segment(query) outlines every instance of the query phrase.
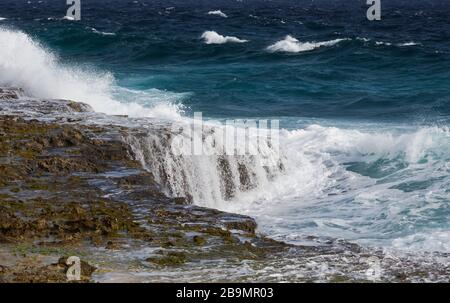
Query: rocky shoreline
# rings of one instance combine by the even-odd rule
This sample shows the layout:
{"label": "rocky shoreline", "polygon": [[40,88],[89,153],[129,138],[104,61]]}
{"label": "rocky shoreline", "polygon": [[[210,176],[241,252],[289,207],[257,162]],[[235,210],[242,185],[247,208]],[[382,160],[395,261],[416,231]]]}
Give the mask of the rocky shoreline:
{"label": "rocky shoreline", "polygon": [[386,274],[382,280],[395,281],[449,281],[450,269],[436,261],[389,258],[382,252],[368,250],[344,241],[330,239],[328,243],[315,247],[294,246],[275,241],[257,232],[257,225],[253,218],[192,205],[188,198],[168,198],[154,178],[152,172],[143,168],[124,138],[131,133],[140,133],[139,129],[114,123],[114,119],[126,119],[126,117],[110,117],[94,113],[88,105],[66,100],[42,100],[25,97],[20,89],[0,88],[0,282],[67,282],[64,257],[77,256],[86,261],[83,272],[83,282],[170,282],[285,281],[298,282],[327,281],[332,282],[369,281],[366,274],[371,265],[366,261],[370,256],[379,258]]}
{"label": "rocky shoreline", "polygon": [[[124,247],[155,247],[155,252],[143,260],[160,266],[180,265],[191,260],[217,256],[255,259],[260,258],[273,249],[282,250],[288,246],[255,235],[256,223],[251,218],[193,206],[182,198],[171,199],[164,196],[150,173],[142,169],[139,163],[134,160],[129,149],[120,138],[124,128],[110,126],[104,127],[54,122],[44,122],[21,113],[20,115],[0,115],[0,242],[11,251],[20,250],[23,257],[14,257],[18,263],[1,266],[1,280],[15,282],[65,282],[65,276],[58,266],[28,263],[28,255],[48,251],[80,250],[81,254],[93,247],[119,251]],[[64,104],[69,113],[79,113],[87,110],[88,106],[68,101],[54,100],[53,104],[48,100],[42,103],[42,110],[58,119],[57,114],[65,112],[60,107]],[[18,101],[20,90],[0,89],[0,106]],[[3,251],[4,255],[0,262],[12,263],[6,260],[7,252]],[[22,268],[21,261],[27,262],[26,269]],[[46,273],[55,270],[62,274]],[[30,103],[40,103],[36,100]]]}

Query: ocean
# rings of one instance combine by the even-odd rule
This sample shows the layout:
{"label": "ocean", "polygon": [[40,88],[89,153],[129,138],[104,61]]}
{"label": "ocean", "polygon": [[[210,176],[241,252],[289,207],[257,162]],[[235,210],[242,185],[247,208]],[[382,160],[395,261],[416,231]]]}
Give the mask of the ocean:
{"label": "ocean", "polygon": [[[176,196],[190,195],[194,204],[252,216],[257,220],[260,231],[275,239],[297,244],[318,245],[309,239],[341,239],[398,253],[450,252],[450,1],[382,1],[382,21],[368,21],[366,1],[296,0],[209,0],[137,0],[82,0],[81,21],[64,18],[68,7],[63,0],[1,0],[0,5],[0,86],[20,87],[33,97],[69,99],[87,103],[99,112],[140,118],[145,125],[146,118],[161,121],[184,121],[200,111],[205,119],[222,121],[228,119],[276,119],[280,121],[280,147],[283,169],[267,176],[267,170],[248,160],[245,164],[251,170],[252,186],[244,189],[234,185],[232,193],[224,196],[222,178],[215,159],[197,156],[175,165],[168,159],[158,159],[158,165],[171,165],[167,193]],[[243,165],[239,159],[234,164]]]}

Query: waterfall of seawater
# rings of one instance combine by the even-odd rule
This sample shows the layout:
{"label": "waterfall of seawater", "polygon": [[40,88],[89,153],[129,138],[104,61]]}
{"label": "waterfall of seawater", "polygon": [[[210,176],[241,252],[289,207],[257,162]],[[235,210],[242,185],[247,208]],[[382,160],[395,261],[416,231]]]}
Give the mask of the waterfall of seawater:
{"label": "waterfall of seawater", "polygon": [[[189,123],[182,126],[154,128],[138,135],[128,135],[125,139],[133,150],[135,158],[141,162],[144,167],[154,175],[155,179],[163,188],[166,194],[173,197],[185,197],[197,204],[211,207],[218,206],[222,203],[236,198],[241,194],[264,186],[268,186],[271,181],[284,171],[284,166],[278,150],[276,144],[272,144],[272,137],[266,135],[266,131],[261,131],[255,140],[249,140],[244,129],[234,129],[235,138],[237,143],[246,141],[247,153],[237,153],[233,155],[226,151],[224,126],[206,126],[202,129],[196,131]],[[198,138],[202,144],[202,151],[199,155],[192,153],[192,141],[194,137]]]}

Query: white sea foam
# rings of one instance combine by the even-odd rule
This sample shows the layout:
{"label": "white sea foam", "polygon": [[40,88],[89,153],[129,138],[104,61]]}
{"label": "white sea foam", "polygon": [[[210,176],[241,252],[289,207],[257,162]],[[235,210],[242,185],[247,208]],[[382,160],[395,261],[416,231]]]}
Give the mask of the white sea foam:
{"label": "white sea foam", "polygon": [[377,41],[374,43],[378,46],[383,45],[387,46],[391,46],[393,44],[389,42]]}
{"label": "white sea foam", "polygon": [[365,42],[369,42],[370,40],[370,39],[363,37],[358,37],[355,39],[361,41]]}
{"label": "white sea foam", "polygon": [[301,42],[297,39],[289,35],[287,35],[284,39],[277,42],[267,47],[267,50],[271,52],[287,52],[296,53],[315,50],[315,49],[323,47],[327,47],[335,45],[343,41],[350,40],[348,39],[336,39],[328,41],[320,42]]}
{"label": "white sea foam", "polygon": [[392,244],[393,248],[400,250],[418,251],[427,252],[441,251],[444,252],[450,252],[450,231],[442,229],[440,230],[431,230],[424,232],[417,233],[393,240]]}
{"label": "white sea foam", "polygon": [[47,20],[50,21],[60,21],[62,20],[73,21],[75,20],[74,17],[70,16],[65,16],[61,17],[48,17]]}
{"label": "white sea foam", "polygon": [[247,40],[239,39],[239,38],[231,36],[223,36],[214,31],[206,31],[202,34],[201,38],[204,39],[205,43],[208,44],[215,44],[236,43],[244,43],[249,41]]}
{"label": "white sea foam", "polygon": [[[0,28],[0,85],[20,87],[32,96],[40,98],[52,98],[69,99],[90,104],[96,111],[111,114],[117,114],[138,117],[157,117],[171,119],[179,118],[181,109],[174,100],[173,96],[167,101],[167,93],[161,92],[160,100],[155,100],[155,91],[143,91],[132,95],[129,90],[117,86],[113,75],[107,72],[99,72],[62,64],[54,54],[23,32]],[[135,97],[139,95],[140,101]]]}
{"label": "white sea foam", "polygon": [[[395,43],[383,41],[375,41],[375,45],[378,46],[390,46],[395,45],[393,46],[401,47],[414,46],[421,45],[420,43],[412,42],[414,41],[399,43]],[[360,41],[366,42],[370,42],[371,40],[372,39],[361,37],[357,37],[356,39]]]}
{"label": "white sea foam", "polygon": [[71,16],[66,16],[62,17],[62,20],[75,21],[75,18]]}
{"label": "white sea foam", "polygon": [[8,18],[0,17],[0,21],[6,20]]}
{"label": "white sea foam", "polygon": [[91,29],[93,33],[105,36],[115,36],[116,34],[112,32],[105,32],[99,31],[95,28],[91,28]]}
{"label": "white sea foam", "polygon": [[411,42],[400,43],[396,45],[401,47],[405,46],[416,46],[421,44],[419,43],[415,43],[417,42],[409,41]]}
{"label": "white sea foam", "polygon": [[[296,243],[303,240],[305,235],[312,235],[348,239],[372,246],[388,246],[408,250],[407,242],[411,238],[415,245],[446,252],[448,247],[440,243],[442,236],[430,240],[433,244],[420,243],[419,233],[416,239],[406,226],[417,226],[417,219],[433,221],[433,213],[445,212],[450,182],[446,160],[450,158],[450,132],[447,128],[429,127],[393,130],[388,128],[383,130],[381,126],[370,130],[362,130],[312,125],[305,128],[291,131],[283,130],[280,135],[280,154],[274,152],[270,145],[259,147],[257,156],[247,157],[237,156],[233,157],[209,156],[192,156],[176,157],[158,134],[143,138],[131,138],[129,142],[145,166],[152,171],[161,173],[155,177],[168,188],[168,195],[191,197],[195,204],[248,215],[255,217],[263,231],[275,238]],[[205,137],[209,149],[222,149],[221,132],[217,128]]]}
{"label": "white sea foam", "polygon": [[229,17],[228,16],[220,10],[213,10],[215,11],[210,11],[209,10],[208,15],[214,15],[219,16],[225,18]]}
{"label": "white sea foam", "polygon": [[[419,43],[411,42],[406,42],[402,43],[398,43],[394,44],[394,45],[398,47],[402,47],[413,46],[421,45]],[[374,43],[378,46],[380,45],[391,46],[393,45],[393,43],[389,42],[377,41]]]}
{"label": "white sea foam", "polygon": [[420,234],[416,235],[406,226],[417,226],[418,221],[432,223],[435,219],[433,214],[445,213],[449,196],[447,190],[450,185],[449,167],[445,159],[449,159],[450,131],[445,128],[432,127],[406,131],[379,130],[375,131],[363,131],[313,125],[301,130],[283,131],[280,144],[284,156],[283,163],[286,170],[268,184],[261,184],[256,190],[242,193],[236,200],[221,205],[220,209],[251,215],[257,218],[263,231],[278,239],[296,243],[308,234],[352,240],[371,246],[389,246],[409,251],[413,246],[423,250],[450,251],[442,232],[424,241]]}

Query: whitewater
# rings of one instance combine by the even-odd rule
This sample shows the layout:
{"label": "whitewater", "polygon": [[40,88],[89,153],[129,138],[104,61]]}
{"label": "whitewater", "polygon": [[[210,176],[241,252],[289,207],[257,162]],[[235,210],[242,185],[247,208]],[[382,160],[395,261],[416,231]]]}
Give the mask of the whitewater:
{"label": "whitewater", "polygon": [[[327,125],[318,123],[294,124],[281,130],[279,154],[268,144],[259,147],[257,156],[183,156],[174,156],[172,142],[162,140],[158,132],[150,132],[146,138],[126,137],[142,164],[156,175],[168,195],[189,197],[195,204],[249,215],[257,219],[261,231],[274,238],[293,243],[304,243],[309,235],[325,238],[340,238],[371,246],[410,252],[421,251],[450,252],[449,194],[450,182],[450,130],[445,126],[438,126],[352,123],[345,125]],[[126,115],[132,118],[159,120],[187,129],[192,121],[184,111],[183,103],[186,93],[177,93],[155,89],[140,90],[119,86],[112,73],[62,63],[55,53],[24,32],[0,27],[0,86],[22,87],[28,95],[37,98],[67,99],[90,104],[95,111],[111,115]],[[341,40],[306,45],[289,36],[267,49],[271,51],[299,52],[338,44]],[[210,136],[209,149],[221,148],[215,142],[220,141],[221,123],[211,122],[206,127]],[[217,43],[238,42],[236,37],[225,37],[209,31],[203,39]]]}
{"label": "whitewater", "polygon": [[[132,117],[156,117],[166,119],[178,118],[182,109],[177,103],[177,99],[183,98],[183,94],[175,94],[156,90],[142,91],[133,91],[116,85],[114,76],[108,72],[103,72],[92,69],[85,69],[62,64],[54,53],[43,46],[25,33],[0,27],[0,85],[19,87],[25,90],[29,95],[38,98],[68,99],[86,103],[92,106],[96,111],[112,115],[128,115]],[[145,107],[141,103],[148,103]],[[160,95],[155,99],[155,94]]]}
{"label": "whitewater", "polygon": [[343,41],[347,41],[351,39],[336,39],[328,41],[318,42],[301,42],[297,39],[289,35],[287,35],[284,39],[277,42],[267,47],[267,50],[271,52],[279,52],[298,53],[302,52],[311,51],[322,47],[326,47],[333,46]]}

